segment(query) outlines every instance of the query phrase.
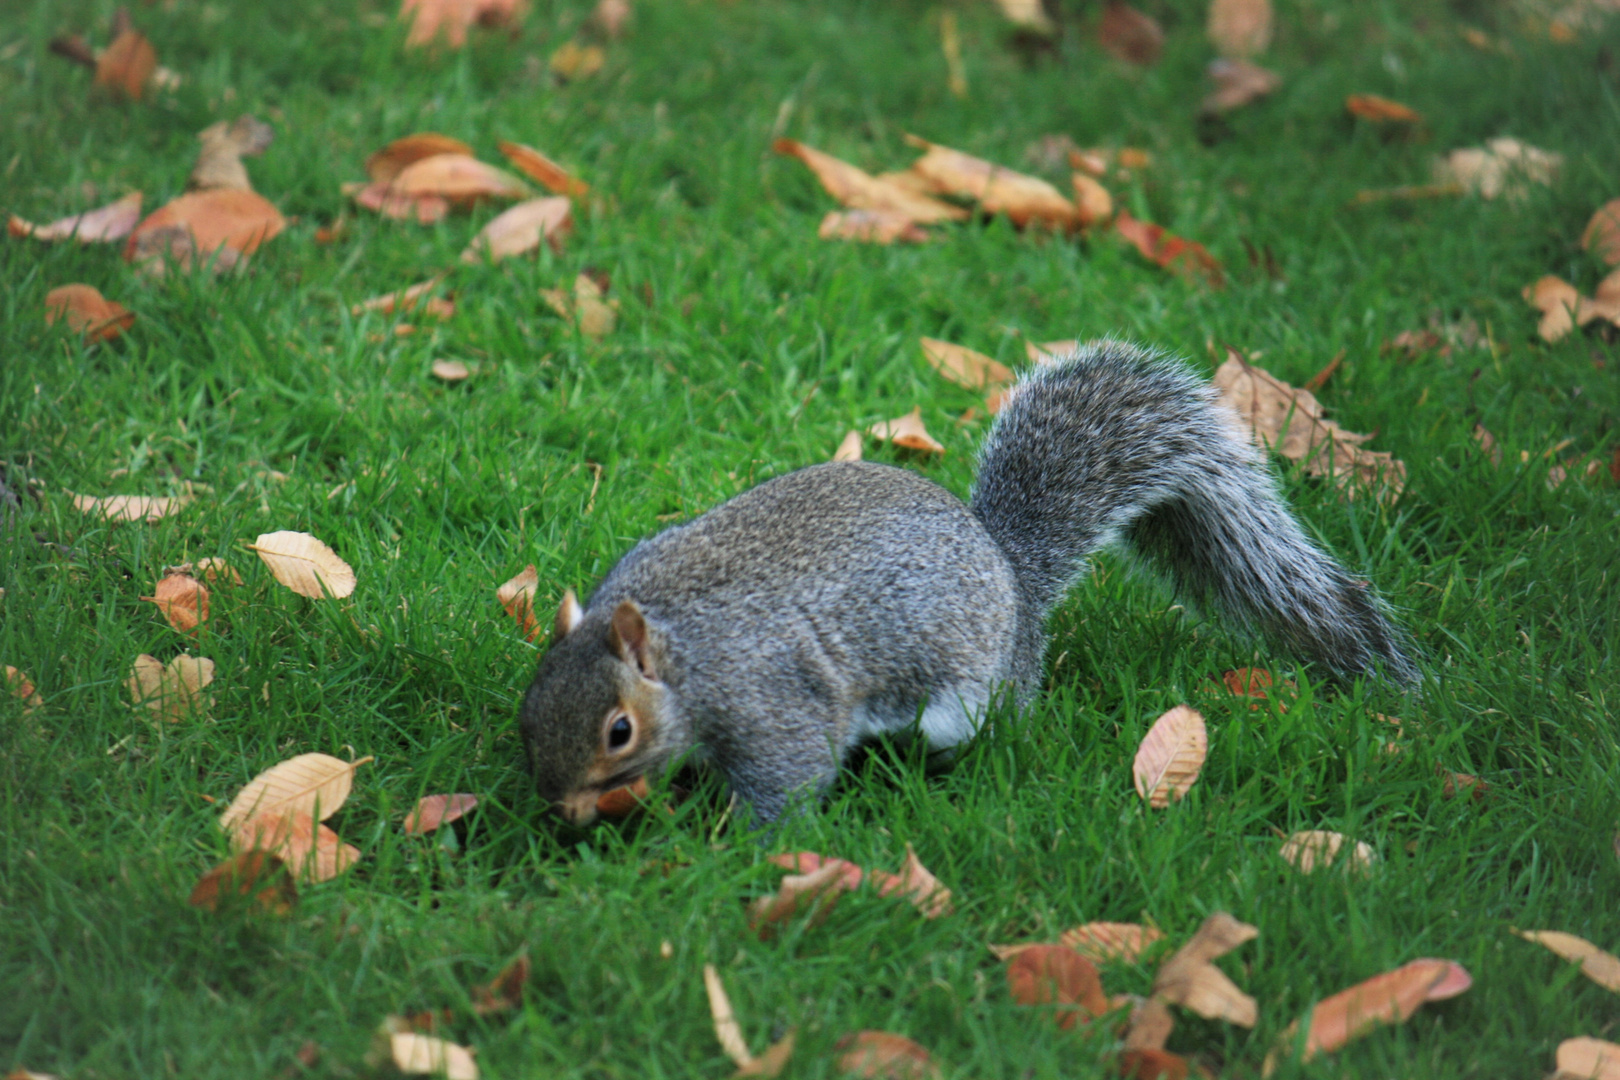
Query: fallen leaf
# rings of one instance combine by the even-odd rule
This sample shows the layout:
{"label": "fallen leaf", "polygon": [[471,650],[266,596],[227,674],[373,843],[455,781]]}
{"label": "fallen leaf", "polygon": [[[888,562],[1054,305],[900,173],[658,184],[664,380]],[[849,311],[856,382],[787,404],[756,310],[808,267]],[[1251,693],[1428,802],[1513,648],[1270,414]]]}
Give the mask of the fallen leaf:
{"label": "fallen leaf", "polygon": [[641,809],[650,792],[650,787],[645,777],[638,777],[629,784],[604,792],[597,801],[597,812],[602,818],[615,819],[624,818]]}
{"label": "fallen leaf", "polygon": [[776,894],[760,898],[751,905],[749,911],[750,928],[763,937],[774,931],[775,925],[790,918],[803,909],[810,910],[812,923],[825,917],[841,893],[852,887],[848,882],[848,876],[840,860],[834,860],[811,872],[783,877]]}
{"label": "fallen leaf", "polygon": [[188,897],[189,905],[215,912],[233,899],[245,897],[250,905],[261,910],[278,914],[288,914],[297,902],[298,896],[295,883],[281,859],[271,852],[252,851],[234,855],[212,868],[199,879]]}
{"label": "fallen leaf", "polygon": [[1373,436],[1353,433],[1324,417],[1325,410],[1309,391],[1295,388],[1237,355],[1234,350],[1216,372],[1212,380],[1222,402],[1235,410],[1256,444],[1274,449],[1288,459],[1303,462],[1307,475],[1328,477],[1352,496],[1366,491],[1382,502],[1399,494],[1405,480],[1405,465],[1387,452],[1368,451],[1361,446]]}
{"label": "fallen leaf", "polygon": [[966,220],[970,215],[966,209],[954,206],[885,178],[874,177],[855,166],[793,140],[783,138],[775,140],[771,147],[777,153],[797,158],[811,169],[828,193],[846,207],[865,210],[890,211],[902,214],[920,225],[949,220]]}
{"label": "fallen leaf", "polygon": [[242,789],[219,819],[221,828],[229,832],[252,816],[296,811],[310,815],[316,820],[324,821],[339,810],[351,792],[355,769],[373,759],[365,757],[351,763],[322,753],[306,753],[286,760],[261,773]]}
{"label": "fallen leaf", "polygon": [[1416,125],[1423,123],[1422,115],[1407,106],[1381,96],[1366,94],[1357,94],[1346,97],[1345,108],[1353,115],[1375,122],[1385,122],[1404,123]]}
{"label": "fallen leaf", "polygon": [[1436,772],[1443,777],[1442,797],[1451,798],[1462,792],[1469,792],[1474,800],[1483,799],[1488,794],[1489,786],[1486,782],[1472,775],[1454,772],[1437,765]]}
{"label": "fallen leaf", "polygon": [[865,879],[865,871],[855,864],[843,859],[826,857],[814,852],[803,851],[772,855],[767,858],[768,862],[798,874],[807,875],[830,866],[837,867],[842,875],[842,888],[850,890],[858,888]]}
{"label": "fallen leaf", "polygon": [[570,41],[564,43],[551,54],[548,63],[550,71],[556,78],[565,82],[587,78],[599,72],[605,64],[605,51],[598,45],[583,45]]}
{"label": "fallen leaf", "polygon": [[14,1068],[6,1075],[5,1080],[60,1080],[59,1075],[36,1072],[19,1066]]}
{"label": "fallen leaf", "polygon": [[1620,198],[1606,203],[1595,212],[1582,233],[1581,245],[1608,265],[1620,264]]}
{"label": "fallen leaf", "polygon": [[395,1032],[390,1037],[390,1049],[393,1063],[400,1072],[410,1075],[441,1075],[450,1080],[478,1080],[479,1071],[470,1051],[466,1048],[437,1037],[410,1032]]}
{"label": "fallen leaf", "polygon": [[726,1054],[739,1067],[736,1076],[776,1076],[785,1065],[792,1052],[794,1037],[792,1031],[759,1058],[755,1058],[749,1049],[717,971],[712,964],[704,964],[704,979],[717,1040]]}
{"label": "fallen leaf", "polygon": [[420,132],[395,140],[366,159],[365,168],[370,181],[386,183],[392,181],[408,166],[423,159],[445,154],[474,157],[473,149],[462,141],[434,132]]}
{"label": "fallen leaf", "polygon": [[868,876],[881,896],[900,895],[909,900],[927,919],[934,919],[952,913],[951,891],[944,887],[933,874],[924,867],[909,842],[906,846],[906,858],[898,875],[873,870]]}
{"label": "fallen leaf", "polygon": [[929,337],[921,337],[920,342],[925,358],[938,373],[948,380],[968,389],[987,394],[998,392],[1013,384],[1016,377],[1013,371],[990,357],[969,348]]}
{"label": "fallen leaf", "polygon": [[[1450,960],[1425,958],[1413,961],[1397,969],[1383,973],[1317,1003],[1313,1009],[1301,1061],[1310,1061],[1319,1054],[1333,1051],[1379,1026],[1404,1022],[1425,1002],[1456,996],[1471,987],[1471,978],[1464,969]],[[1285,1032],[1279,1043],[1284,1047],[1291,1046],[1300,1024],[1297,1020]],[[1268,1075],[1274,1069],[1277,1050],[1267,1057],[1263,1072]]]}
{"label": "fallen leaf", "polygon": [[529,564],[524,570],[498,587],[497,598],[509,615],[515,619],[526,640],[534,641],[541,631],[542,625],[535,615],[533,604],[539,581],[535,564]]}
{"label": "fallen leaf", "polygon": [[1040,365],[1052,364],[1074,355],[1080,348],[1080,343],[1077,339],[1042,343],[1026,342],[1026,355],[1031,362]]}
{"label": "fallen leaf", "polygon": [[1174,1019],[1164,998],[1153,996],[1134,1006],[1124,1040],[1126,1050],[1162,1050],[1174,1028]]}
{"label": "fallen leaf", "polygon": [[1049,36],[1055,33],[1057,28],[1045,11],[1041,0],[995,0],[996,6],[1007,20],[1016,26],[1043,36]]}
{"label": "fallen leaf", "polygon": [[205,557],[194,564],[186,563],[175,569],[183,573],[200,573],[208,584],[234,585],[244,584],[241,577],[224,559],[215,557]]}
{"label": "fallen leaf", "polygon": [[[1302,874],[1310,874],[1320,867],[1330,866],[1337,861],[1341,850],[1350,843],[1349,838],[1337,832],[1326,830],[1307,830],[1293,833],[1287,838],[1279,852],[1283,859],[1291,864]],[[1351,872],[1365,872],[1370,870],[1376,861],[1376,854],[1367,843],[1356,841],[1346,864]]]}
{"label": "fallen leaf", "polygon": [[1207,35],[1221,57],[1248,58],[1263,52],[1270,44],[1273,28],[1273,12],[1271,0],[1212,0],[1207,19]]}
{"label": "fallen leaf", "polygon": [[614,330],[619,305],[617,300],[603,300],[603,288],[587,274],[582,273],[576,276],[572,297],[560,290],[541,290],[541,295],[552,309],[566,319],[576,322],[581,333],[594,339],[599,339]]}
{"label": "fallen leaf", "polygon": [[471,372],[467,365],[460,361],[444,360],[440,359],[432,362],[430,366],[430,373],[436,378],[448,383],[460,382],[470,377]]}
{"label": "fallen leaf", "polygon": [[1579,936],[1559,931],[1521,931],[1513,928],[1513,933],[1522,938],[1542,945],[1566,960],[1580,963],[1583,974],[1604,988],[1620,993],[1620,959]]}
{"label": "fallen leaf", "polygon": [[347,844],[330,828],[313,820],[309,814],[298,810],[287,809],[253,814],[231,830],[231,846],[237,852],[263,851],[273,853],[285,863],[298,883],[307,884],[331,880],[350,868],[360,857],[359,849]]}
{"label": "fallen leaf", "polygon": [[37,225],[12,215],[8,220],[8,232],[15,237],[32,237],[43,242],[56,242],[72,238],[81,243],[112,242],[126,237],[138,223],[143,199],[142,193],[137,191],[99,208],[43,225]]}
{"label": "fallen leaf", "polygon": [[620,39],[632,17],[632,10],[629,0],[598,0],[591,17],[591,23],[606,37],[613,40]]}
{"label": "fallen leaf", "polygon": [[494,28],[515,26],[526,15],[528,8],[527,0],[402,0],[400,19],[410,21],[410,29],[404,46],[409,49],[431,45],[440,40],[454,50],[465,46],[469,30],[475,25]]}
{"label": "fallen leaf", "polygon": [[209,594],[206,585],[185,573],[170,573],[158,582],[152,596],[140,599],[156,604],[170,625],[177,631],[194,635],[199,626],[209,618]]}
{"label": "fallen leaf", "polygon": [[1502,196],[1513,202],[1527,198],[1532,184],[1551,186],[1562,167],[1563,155],[1545,151],[1511,138],[1496,138],[1488,141],[1485,147],[1457,149],[1434,162],[1433,173],[1436,184],[1455,184],[1486,199]]}
{"label": "fallen leaf", "polygon": [[1591,298],[1583,297],[1573,285],[1553,275],[1546,275],[1522,290],[1520,294],[1543,314],[1538,326],[1538,335],[1550,343],[1561,339],[1577,326],[1583,326],[1600,317],[1620,326],[1620,296],[1611,280],[1616,275],[1611,274],[1598,288],[1598,295]]}
{"label": "fallen leaf", "polygon": [[83,513],[103,517],[111,521],[129,522],[136,521],[155,522],[178,512],[193,500],[190,495],[168,497],[123,495],[98,497],[70,493],[75,508]]}
{"label": "fallen leaf", "polygon": [[859,431],[852,430],[847,432],[833,456],[831,460],[838,461],[862,461],[862,438]]}
{"label": "fallen leaf", "polygon": [[403,829],[407,834],[420,835],[432,832],[444,825],[459,819],[478,805],[478,797],[472,794],[427,795],[421,798],[403,823]]}
{"label": "fallen leaf", "polygon": [[906,214],[896,211],[855,209],[842,211],[829,211],[818,226],[818,237],[825,240],[837,239],[888,245],[898,241],[920,243],[929,240],[929,234]]}
{"label": "fallen leaf", "polygon": [[1253,998],[1243,993],[1212,961],[1258,936],[1258,930],[1223,912],[1215,912],[1206,918],[1192,939],[1162,965],[1155,979],[1153,993],[1164,1000],[1188,1008],[1208,1019],[1221,1019],[1252,1028],[1258,1019],[1258,1007]]}
{"label": "fallen leaf", "polygon": [[300,595],[313,599],[321,599],[329,594],[337,599],[353,594],[356,584],[355,571],[328,546],[310,534],[294,531],[279,531],[260,535],[249,549],[257,552],[278,582]]}
{"label": "fallen leaf", "polygon": [[1133,779],[1138,794],[1154,808],[1165,808],[1184,797],[1198,777],[1207,754],[1207,729],[1201,714],[1185,705],[1179,705],[1164,713],[1152,726],[1141,742],[1133,764]]}
{"label": "fallen leaf", "polygon": [[1152,157],[1148,151],[1133,147],[1095,147],[1086,149],[1074,149],[1069,152],[1068,159],[1071,168],[1097,178],[1105,178],[1112,169],[1117,179],[1130,180],[1135,172],[1151,167]]}
{"label": "fallen leaf", "polygon": [[1121,207],[1114,218],[1115,229],[1143,255],[1156,264],[1188,277],[1196,278],[1214,289],[1224,288],[1224,272],[1222,266],[1203,245],[1175,236],[1160,226],[1139,220]]}
{"label": "fallen leaf", "polygon": [[1093,962],[1121,961],[1135,963],[1154,944],[1165,937],[1159,929],[1132,923],[1092,922],[1065,931],[1060,938],[1060,943]]}
{"label": "fallen leaf", "polygon": [[476,1015],[490,1015],[521,1007],[525,988],[530,978],[532,966],[526,951],[513,958],[488,984],[472,987],[473,1010]]}
{"label": "fallen leaf", "polygon": [[1590,1037],[1577,1037],[1561,1041],[1556,1054],[1557,1072],[1551,1080],[1620,1080],[1620,1045]]}
{"label": "fallen leaf", "polygon": [[1111,194],[1100,182],[1081,172],[1071,173],[1071,184],[1074,194],[1075,219],[1082,228],[1106,222],[1114,215],[1114,204]]}
{"label": "fallen leaf", "polygon": [[1234,696],[1265,700],[1268,696],[1267,692],[1273,685],[1273,677],[1267,669],[1245,667],[1222,672],[1222,681],[1228,692]]}
{"label": "fallen leaf", "polygon": [[943,455],[944,446],[927,433],[920,415],[920,405],[909,413],[897,418],[872,425],[866,432],[878,439],[891,442],[894,446],[922,453]]}
{"label": "fallen leaf", "polygon": [[893,1033],[867,1030],[844,1036],[835,1047],[842,1052],[837,1063],[839,1071],[874,1080],[935,1080],[940,1074],[928,1051],[910,1039]]}
{"label": "fallen leaf", "polygon": [[1054,1005],[1059,1029],[1068,1030],[1082,1019],[1090,1019],[1105,1014],[1111,1008],[1094,965],[1072,949],[1057,945],[1036,945],[1020,952],[1008,963],[1007,974],[1009,991],[1014,1001],[1023,1005]]}
{"label": "fallen leaf", "polygon": [[910,172],[921,178],[930,194],[955,195],[976,200],[987,214],[1005,214],[1019,228],[1036,221],[1060,228],[1077,228],[1081,223],[1075,205],[1047,181],[1020,173],[969,154],[910,135],[905,135],[907,144],[925,151],[924,155],[910,166]]}
{"label": "fallen leaf", "polygon": [[526,145],[501,140],[497,145],[499,150],[518,170],[557,194],[578,198],[590,193],[589,185],[573,176],[561,166],[539,151]]}
{"label": "fallen leaf", "polygon": [[1157,62],[1162,52],[1165,38],[1163,29],[1155,19],[1120,0],[1108,0],[1097,30],[1097,42],[1104,50],[1116,58],[1141,66],[1149,66]]}
{"label": "fallen leaf", "polygon": [[274,205],[255,192],[224,188],[183,194],[147,216],[130,234],[123,254],[126,261],[145,264],[158,260],[174,262],[182,269],[189,269],[195,257],[216,258],[216,269],[229,269],[243,256],[249,255],[284,229],[286,222]]}
{"label": "fallen leaf", "polygon": [[490,199],[522,199],[530,194],[528,187],[516,177],[466,154],[440,153],[410,161],[391,179],[355,185],[345,184],[343,189],[359,205],[395,219],[413,218],[423,224],[439,220],[453,207],[468,208]]}
{"label": "fallen leaf", "polygon": [[20,670],[10,665],[4,665],[2,675],[7,689],[13,697],[22,702],[22,715],[26,716],[36,709],[42,706],[43,702],[32,681]]}
{"label": "fallen leaf", "polygon": [[567,197],[553,196],[525,201],[512,206],[485,225],[461,254],[460,259],[463,264],[476,264],[484,261],[497,262],[503,259],[537,250],[543,239],[556,252],[561,252],[564,239],[573,231],[572,203]]}
{"label": "fallen leaf", "polygon": [[1247,60],[1220,58],[1210,62],[1206,73],[1216,88],[1200,103],[1200,111],[1207,114],[1225,113],[1251,103],[1274,92],[1280,85],[1280,76]]}
{"label": "fallen leaf", "polygon": [[1186,1060],[1175,1054],[1161,1049],[1148,1048],[1144,1049],[1125,1049],[1118,1057],[1118,1071],[1121,1076],[1138,1080],[1186,1080],[1190,1073],[1190,1066]]}
{"label": "fallen leaf", "polygon": [[95,84],[123,93],[133,100],[141,100],[148,81],[157,65],[156,52],[144,35],[133,28],[125,28],[95,59]]}
{"label": "fallen leaf", "polygon": [[197,134],[202,149],[188,179],[187,188],[194,191],[224,188],[251,191],[252,186],[241,158],[245,156],[258,156],[267,149],[274,136],[270,125],[244,114],[229,124],[221,120]]}
{"label": "fallen leaf", "polygon": [[99,291],[87,284],[75,283],[51,289],[45,297],[45,322],[51,326],[61,318],[72,332],[83,334],[88,342],[109,341],[119,336],[134,323],[136,316],[118,303],[105,299]]}
{"label": "fallen leaf", "polygon": [[178,722],[194,715],[201,720],[208,717],[209,695],[204,692],[214,679],[215,665],[211,659],[182,654],[171,659],[166,665],[147,653],[137,657],[125,682],[133,704],[146,710],[153,718]]}
{"label": "fallen leaf", "polygon": [[453,302],[441,297],[427,296],[443,282],[445,275],[441,273],[427,280],[406,288],[367,299],[351,306],[351,315],[358,316],[368,311],[387,314],[414,310],[421,301],[423,313],[443,320],[453,316],[455,309]]}

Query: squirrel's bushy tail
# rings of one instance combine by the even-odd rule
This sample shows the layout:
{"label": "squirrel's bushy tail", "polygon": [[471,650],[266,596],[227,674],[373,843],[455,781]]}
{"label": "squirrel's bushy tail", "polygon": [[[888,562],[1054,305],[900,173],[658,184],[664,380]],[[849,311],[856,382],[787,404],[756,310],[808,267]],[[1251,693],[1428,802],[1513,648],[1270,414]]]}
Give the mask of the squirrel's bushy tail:
{"label": "squirrel's bushy tail", "polygon": [[1179,363],[1124,343],[1107,341],[1087,345],[1072,357],[1034,370],[1010,393],[984,445],[971,507],[1013,563],[1026,602],[1043,621],[1097,549],[1118,541],[1167,574],[1180,594],[1197,605],[1213,607],[1342,676],[1382,667],[1386,676],[1407,683],[1419,676],[1372,591],[1311,542],[1281,500],[1261,452],[1245,436],[1234,413],[1217,404],[1213,390]]}

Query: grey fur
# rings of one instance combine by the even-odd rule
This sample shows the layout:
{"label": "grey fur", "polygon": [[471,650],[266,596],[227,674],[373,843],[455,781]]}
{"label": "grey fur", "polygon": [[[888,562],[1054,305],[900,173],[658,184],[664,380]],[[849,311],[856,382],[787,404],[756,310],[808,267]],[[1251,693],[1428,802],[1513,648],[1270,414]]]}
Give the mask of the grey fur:
{"label": "grey fur", "polygon": [[[1048,615],[1099,547],[1120,540],[1163,570],[1189,599],[1212,604],[1341,675],[1382,668],[1404,682],[1417,676],[1375,598],[1307,539],[1280,500],[1262,459],[1204,384],[1181,366],[1123,343],[1103,342],[1028,375],[1009,396],[983,448],[971,507],[915,473],[874,463],[831,463],[809,467],[766,482],[695,519],[644,540],[619,562],[595,592],[578,626],[550,648],[525,698],[520,721],[539,792],[556,803],[579,791],[598,747],[603,716],[635,692],[650,733],[628,763],[643,774],[693,752],[711,761],[763,819],[777,818],[797,793],[823,791],[854,744],[874,732],[902,730],[921,719],[925,734],[945,745],[970,735],[990,697],[1007,687],[1025,704],[1039,688]],[[648,626],[657,679],[645,680],[615,652],[609,628],[615,609],[628,600],[638,607]]]}

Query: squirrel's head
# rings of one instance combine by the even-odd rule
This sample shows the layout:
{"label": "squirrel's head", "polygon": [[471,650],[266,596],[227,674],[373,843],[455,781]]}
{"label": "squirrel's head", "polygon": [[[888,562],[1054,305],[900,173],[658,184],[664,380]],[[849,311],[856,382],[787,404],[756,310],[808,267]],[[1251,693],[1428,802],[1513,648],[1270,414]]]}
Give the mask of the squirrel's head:
{"label": "squirrel's head", "polygon": [[526,695],[519,718],[527,759],[538,793],[572,823],[583,825],[595,820],[597,799],[604,793],[662,768],[671,757],[668,688],[661,679],[663,652],[637,603],[626,599],[610,612],[585,615],[571,590],[566,592],[554,623],[551,644]]}

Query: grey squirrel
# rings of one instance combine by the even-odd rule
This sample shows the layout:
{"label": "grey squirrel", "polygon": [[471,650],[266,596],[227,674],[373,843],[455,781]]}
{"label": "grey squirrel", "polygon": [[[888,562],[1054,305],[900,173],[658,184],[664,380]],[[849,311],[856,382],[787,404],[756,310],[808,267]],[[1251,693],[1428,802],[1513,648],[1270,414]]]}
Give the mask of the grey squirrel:
{"label": "grey squirrel", "polygon": [[1185,600],[1214,607],[1341,677],[1377,671],[1406,684],[1419,676],[1377,598],[1307,537],[1282,502],[1260,452],[1208,386],[1179,363],[1121,342],[1103,341],[1027,374],[1007,395],[982,449],[970,505],[914,472],[870,462],[821,463],[769,480],[692,520],[643,540],[618,562],[582,609],[569,590],[555,618],[552,639],[520,710],[527,760],[539,793],[576,824],[593,820],[598,796],[692,754],[718,768],[761,820],[774,821],[795,798],[824,791],[851,749],[868,736],[918,727],[934,749],[956,745],[974,734],[991,699],[1008,687],[1022,706],[1039,690],[1049,615],[1098,549],[1118,542],[1165,573]]}

